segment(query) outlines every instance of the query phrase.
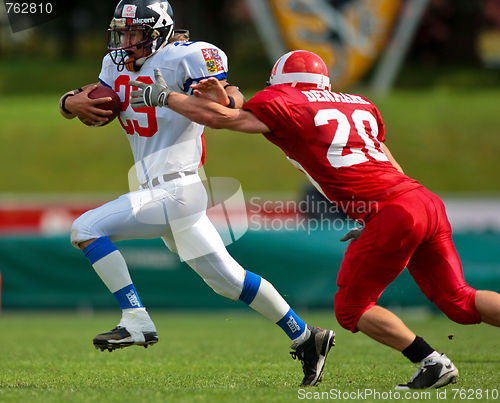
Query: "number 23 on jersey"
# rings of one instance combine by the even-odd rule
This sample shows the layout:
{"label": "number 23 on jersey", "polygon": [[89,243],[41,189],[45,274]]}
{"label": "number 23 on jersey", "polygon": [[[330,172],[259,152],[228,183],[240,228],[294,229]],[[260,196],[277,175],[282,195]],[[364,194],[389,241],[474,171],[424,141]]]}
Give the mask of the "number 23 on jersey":
{"label": "number 23 on jersey", "polygon": [[[121,125],[128,135],[132,135],[137,134],[142,137],[152,137],[158,130],[158,126],[156,116],[156,109],[153,107],[145,107],[135,110],[136,112],[145,114],[147,118],[147,126],[144,127],[140,125],[138,120],[133,120],[127,119],[124,123],[120,116],[119,119]],[[129,103],[131,88],[128,83],[131,78],[127,75],[120,75],[115,82],[115,91],[118,93],[121,87],[124,87],[125,95],[121,110],[124,111],[129,107]],[[153,84],[152,79],[148,76],[140,76],[135,80],[149,84]],[[138,90],[134,86],[132,90]]]}

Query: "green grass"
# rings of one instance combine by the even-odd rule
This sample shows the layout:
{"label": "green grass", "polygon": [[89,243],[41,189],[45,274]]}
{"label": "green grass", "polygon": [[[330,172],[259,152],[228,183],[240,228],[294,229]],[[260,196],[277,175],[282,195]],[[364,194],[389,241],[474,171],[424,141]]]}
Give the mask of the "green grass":
{"label": "green grass", "polygon": [[[499,90],[466,91],[438,89],[433,91],[397,91],[385,98],[373,98],[381,110],[387,129],[387,144],[406,172],[436,192],[498,192],[500,185],[499,167],[500,137],[496,133],[500,122],[497,110]],[[46,95],[3,95],[0,100],[0,119],[2,126],[0,133],[2,169],[0,175],[1,191],[18,193],[61,192],[75,193],[90,192],[121,194],[128,190],[127,173],[133,162],[128,142],[117,121],[103,128],[88,128],[75,120],[67,121],[59,115],[57,105],[59,94]],[[269,192],[298,194],[307,181],[286,159],[281,151],[259,135],[238,134],[206,129],[207,153],[206,171],[212,176],[227,176],[239,179],[246,193]]]}
{"label": "green grass", "polygon": [[[254,313],[226,312],[183,313],[153,312],[160,336],[160,343],[148,349],[133,347],[111,353],[95,351],[90,342],[95,333],[110,328],[117,320],[116,315],[104,314],[89,316],[66,313],[6,313],[0,316],[2,335],[0,346],[0,402],[42,401],[47,402],[165,402],[236,402],[292,402],[298,399],[301,366],[287,355],[288,339],[273,325]],[[329,357],[321,386],[309,390],[328,393],[332,389],[343,392],[371,389],[381,393],[392,391],[395,384],[407,380],[414,372],[412,365],[397,352],[378,344],[361,334],[353,335],[339,328],[331,313],[310,313],[303,316],[312,323],[336,329],[338,342]],[[457,325],[442,317],[415,317],[402,315],[413,330],[422,335],[436,348],[452,357],[460,372],[459,383],[445,388],[448,400],[452,400],[453,388],[481,390],[500,388],[500,341],[498,329],[482,325],[468,327]],[[435,401],[435,391],[431,391],[431,401]],[[448,334],[455,334],[449,341]]]}

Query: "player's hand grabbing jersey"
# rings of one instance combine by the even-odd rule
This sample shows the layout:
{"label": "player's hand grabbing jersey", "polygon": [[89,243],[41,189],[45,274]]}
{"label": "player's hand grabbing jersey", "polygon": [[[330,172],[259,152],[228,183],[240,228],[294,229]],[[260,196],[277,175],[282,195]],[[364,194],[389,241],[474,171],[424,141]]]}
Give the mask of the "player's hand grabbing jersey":
{"label": "player's hand grabbing jersey", "polygon": [[420,186],[418,182],[401,173],[393,166],[384,153],[380,143],[385,140],[385,129],[380,113],[370,101],[361,96],[337,93],[319,89],[307,90],[283,84],[271,86],[258,93],[245,104],[243,108],[251,111],[272,130],[268,133],[263,133],[265,137],[283,150],[290,161],[308,176],[312,183],[329,199],[334,202],[353,219],[367,219],[369,215],[378,211],[385,201],[397,195]]}
{"label": "player's hand grabbing jersey", "polygon": [[122,111],[119,117],[120,122],[130,142],[136,165],[139,182],[142,183],[162,174],[183,171],[192,171],[198,168],[204,155],[204,148],[202,138],[203,126],[195,123],[167,108],[146,107],[135,110],[129,104],[130,92],[137,89],[127,85],[131,79],[150,84],[154,82],[154,69],[159,68],[169,88],[175,91],[189,93],[191,84],[204,78],[215,77],[221,80],[227,79],[227,57],[223,51],[206,42],[176,42],[167,45],[144,63],[139,72],[119,71],[108,54],[104,59],[101,72],[99,76],[100,81],[117,92],[122,103]]}

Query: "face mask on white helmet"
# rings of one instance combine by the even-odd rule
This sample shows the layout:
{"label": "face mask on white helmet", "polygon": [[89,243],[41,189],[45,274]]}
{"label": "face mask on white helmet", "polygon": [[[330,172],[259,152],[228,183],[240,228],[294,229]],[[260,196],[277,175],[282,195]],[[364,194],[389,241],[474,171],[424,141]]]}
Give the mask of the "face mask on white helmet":
{"label": "face mask on white helmet", "polygon": [[[130,71],[138,71],[145,61],[167,44],[168,40],[173,35],[174,24],[172,8],[167,0],[121,0],[118,4],[108,30],[108,50],[112,60],[117,65],[119,72],[125,67]],[[140,33],[141,40],[137,41],[132,44],[124,43],[124,38],[130,37],[133,33]],[[131,55],[134,49],[139,49],[143,52],[139,57]]]}

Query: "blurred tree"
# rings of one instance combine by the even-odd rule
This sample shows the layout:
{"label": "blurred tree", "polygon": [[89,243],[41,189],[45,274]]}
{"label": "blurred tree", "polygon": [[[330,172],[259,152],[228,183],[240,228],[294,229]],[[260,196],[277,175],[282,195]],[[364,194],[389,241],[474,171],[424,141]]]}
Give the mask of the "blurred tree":
{"label": "blurred tree", "polygon": [[232,1],[228,0],[213,0],[209,1],[203,0],[170,0],[174,13],[174,17],[177,28],[188,29],[193,40],[203,40],[214,44],[224,49],[228,48],[231,45],[232,39],[231,29],[234,28],[231,23],[230,13]]}
{"label": "blurred tree", "polygon": [[[105,2],[98,0],[80,0],[68,1],[60,0],[62,11],[60,18],[51,23],[41,27],[41,31],[51,36],[57,41],[60,56],[66,59],[75,57],[78,50],[77,42],[79,37],[84,37],[90,34],[102,34],[103,40],[103,49],[105,49],[106,31],[118,1]],[[223,48],[230,46],[232,37],[230,33],[233,28],[229,14],[230,8],[230,0],[213,0],[209,2],[202,0],[170,0],[173,9],[176,28],[188,29],[193,39],[211,42]]]}
{"label": "blurred tree", "polygon": [[46,33],[52,37],[58,44],[59,55],[64,59],[70,59],[78,57],[78,39],[83,37],[90,41],[89,34],[102,34],[102,48],[104,52],[106,48],[106,30],[113,15],[115,6],[114,2],[104,2],[97,0],[79,0],[67,1],[61,0],[61,9],[62,11],[60,17],[52,23],[46,25],[41,27],[41,31]]}
{"label": "blurred tree", "polygon": [[[478,60],[477,38],[481,28],[481,6],[479,1],[463,0],[431,0],[429,6],[424,15],[412,46],[409,57],[413,60],[432,63],[455,62],[476,64]],[[499,0],[494,0],[497,4]]]}

